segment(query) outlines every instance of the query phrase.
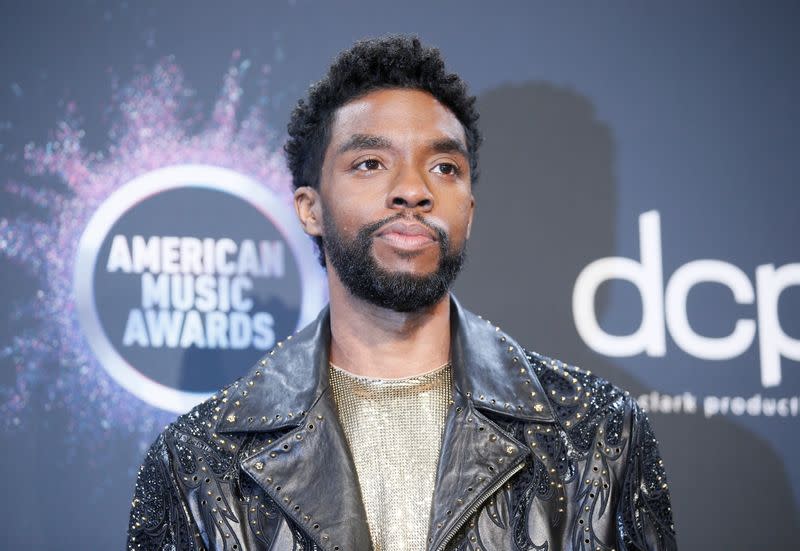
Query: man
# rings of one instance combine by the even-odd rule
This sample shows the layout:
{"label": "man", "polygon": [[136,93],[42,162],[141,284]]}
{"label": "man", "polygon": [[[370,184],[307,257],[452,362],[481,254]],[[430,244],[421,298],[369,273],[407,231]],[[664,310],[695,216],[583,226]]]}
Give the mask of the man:
{"label": "man", "polygon": [[627,394],[593,375],[524,349],[498,327],[464,310],[448,291],[461,266],[473,216],[479,134],[474,103],[460,77],[447,73],[437,50],[422,46],[416,38],[391,37],[361,42],[339,56],[324,79],[314,86],[293,112],[286,149],[296,189],[294,202],[302,227],[317,242],[328,276],[331,304],[312,325],[278,345],[245,376],[169,426],[151,448],[140,471],[132,506],[129,549],[323,549],[327,551],[454,549],[515,550],[592,550],[675,549],[666,476],[646,417]]}

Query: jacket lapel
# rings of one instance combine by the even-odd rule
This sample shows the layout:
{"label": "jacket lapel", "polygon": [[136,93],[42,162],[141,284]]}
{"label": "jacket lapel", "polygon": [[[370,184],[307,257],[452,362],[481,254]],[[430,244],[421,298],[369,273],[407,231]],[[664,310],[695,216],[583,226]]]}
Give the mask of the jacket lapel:
{"label": "jacket lapel", "polygon": [[520,469],[532,454],[528,447],[503,430],[483,413],[538,422],[553,422],[553,414],[521,346],[496,326],[460,308],[458,302],[452,297],[452,333],[451,357],[455,373],[454,403],[447,420],[441,451],[435,488],[428,541],[431,549],[436,550],[442,548],[480,506]]}
{"label": "jacket lapel", "polygon": [[216,431],[220,433],[245,432],[275,432],[282,435],[240,462],[242,470],[255,480],[293,522],[326,551],[353,549],[366,550],[371,549],[370,537],[354,464],[330,393],[328,377],[329,320],[327,309],[321,313],[316,322],[285,342],[278,343],[274,350],[261,359],[248,375],[223,392],[223,402]]}
{"label": "jacket lapel", "polygon": [[242,462],[242,467],[282,509],[286,515],[324,550],[371,549],[371,541],[355,469],[344,434],[338,421],[336,410],[330,399],[330,393],[325,393],[308,411],[303,424],[290,431],[257,453]]}
{"label": "jacket lapel", "polygon": [[440,549],[448,541],[480,506],[487,499],[512,475],[518,470],[530,453],[526,446],[509,435],[473,407],[472,403],[458,392],[454,397],[454,403],[447,420],[440,457],[433,501],[428,541],[431,549]]}

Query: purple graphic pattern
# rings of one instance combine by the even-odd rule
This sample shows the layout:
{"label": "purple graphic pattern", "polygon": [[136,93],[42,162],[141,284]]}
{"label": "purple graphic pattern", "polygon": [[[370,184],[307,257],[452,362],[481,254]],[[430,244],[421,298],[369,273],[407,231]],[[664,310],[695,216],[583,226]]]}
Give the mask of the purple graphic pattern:
{"label": "purple graphic pattern", "polygon": [[[182,71],[172,58],[166,58],[149,70],[141,70],[127,86],[112,82],[111,123],[106,151],[87,151],[82,144],[86,133],[77,121],[75,104],[67,104],[65,119],[57,124],[51,140],[43,145],[30,144],[24,149],[25,167],[33,182],[38,177],[54,177],[64,184],[65,193],[40,188],[32,183],[5,182],[6,190],[26,203],[47,213],[43,220],[23,213],[11,220],[0,217],[0,254],[16,264],[37,283],[35,294],[15,305],[10,315],[12,320],[29,320],[36,328],[15,336],[0,352],[0,359],[15,370],[15,380],[10,387],[0,388],[0,427],[9,432],[26,426],[35,402],[48,411],[64,411],[68,414],[66,440],[103,449],[103,438],[97,429],[127,431],[146,445],[155,431],[175,416],[149,406],[117,385],[95,359],[78,323],[73,294],[74,266],[79,240],[92,214],[113,192],[132,179],[153,170],[177,164],[206,164],[231,169],[262,183],[281,199],[291,200],[290,178],[280,148],[273,146],[274,136],[266,124],[261,101],[242,112],[242,82],[251,64],[235,52],[209,120],[199,115],[193,92],[184,81]],[[264,77],[270,68],[262,67]]]}

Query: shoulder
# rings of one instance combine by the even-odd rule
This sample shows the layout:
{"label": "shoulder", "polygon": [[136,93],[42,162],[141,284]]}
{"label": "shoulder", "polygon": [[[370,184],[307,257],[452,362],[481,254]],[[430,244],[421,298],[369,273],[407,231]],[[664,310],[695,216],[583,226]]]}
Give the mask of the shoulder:
{"label": "shoulder", "polygon": [[605,434],[607,443],[630,443],[630,438],[644,418],[644,414],[629,393],[589,370],[582,369],[559,360],[526,349],[525,353],[536,377],[545,393],[556,421],[577,448],[587,450],[596,439],[597,433]]}
{"label": "shoulder", "polygon": [[567,401],[559,399],[563,396],[570,395],[574,401],[584,403],[598,405],[623,399],[630,398],[629,393],[589,370],[575,366],[528,349],[524,349],[526,356],[537,377],[546,391],[551,402],[562,403]]}
{"label": "shoulder", "polygon": [[148,457],[159,457],[164,461],[168,461],[184,473],[193,472],[196,468],[196,458],[204,456],[214,456],[220,464],[231,463],[242,445],[243,435],[217,434],[216,429],[222,412],[234,387],[238,385],[238,380],[218,392],[186,413],[179,416],[162,431],[149,450]]}
{"label": "shoulder", "polygon": [[667,478],[657,441],[646,414],[628,392],[593,373],[531,351],[525,351],[534,373],[546,394],[556,422],[561,426],[560,434],[570,449],[563,457],[600,461],[592,467],[605,475],[607,471],[617,473],[621,498],[617,505],[618,523],[622,541],[626,542],[626,549],[675,549],[675,543]]}

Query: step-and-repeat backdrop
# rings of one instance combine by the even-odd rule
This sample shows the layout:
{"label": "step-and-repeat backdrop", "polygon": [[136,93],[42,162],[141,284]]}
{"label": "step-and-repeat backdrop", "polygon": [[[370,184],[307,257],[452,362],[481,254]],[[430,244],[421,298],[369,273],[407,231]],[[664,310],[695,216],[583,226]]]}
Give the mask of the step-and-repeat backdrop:
{"label": "step-and-repeat backdrop", "polygon": [[800,248],[800,130],[797,11],[789,6],[680,3],[676,5],[429,2],[331,2],[297,1],[244,3],[10,2],[2,5],[0,110],[0,463],[5,479],[0,515],[4,549],[121,549],[134,479],[145,449],[170,420],[242,373],[278,340],[309,322],[327,301],[324,275],[294,217],[282,148],[289,111],[337,52],[361,37],[412,31],[443,50],[451,68],[465,77],[478,97],[485,137],[470,260],[455,289],[464,305],[498,323],[530,348],[592,370],[628,389],[651,414],[668,470],[681,549],[794,549],[800,500]]}

